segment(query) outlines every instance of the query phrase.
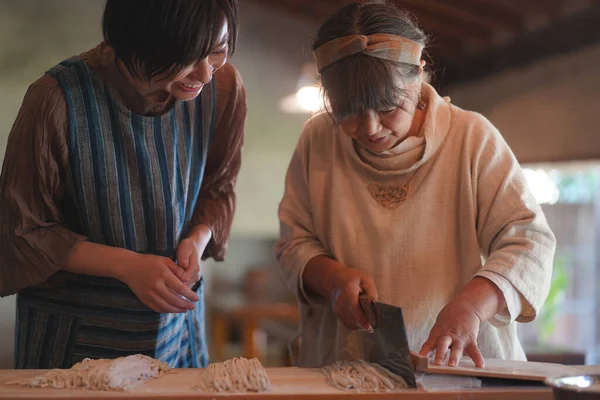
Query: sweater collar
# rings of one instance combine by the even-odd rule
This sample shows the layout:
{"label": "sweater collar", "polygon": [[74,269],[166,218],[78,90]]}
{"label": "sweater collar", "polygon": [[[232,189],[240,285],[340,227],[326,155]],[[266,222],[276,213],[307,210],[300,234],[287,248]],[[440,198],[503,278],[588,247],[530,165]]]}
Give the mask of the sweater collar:
{"label": "sweater collar", "polygon": [[426,103],[425,116],[421,129],[416,137],[409,137],[399,144],[394,150],[382,156],[376,155],[358,147],[353,140],[337,128],[335,133],[339,138],[343,147],[353,160],[362,167],[377,173],[391,174],[411,172],[430,160],[437,151],[448,134],[451,118],[451,106],[448,98],[442,98],[430,84],[423,83],[421,90],[421,99]]}

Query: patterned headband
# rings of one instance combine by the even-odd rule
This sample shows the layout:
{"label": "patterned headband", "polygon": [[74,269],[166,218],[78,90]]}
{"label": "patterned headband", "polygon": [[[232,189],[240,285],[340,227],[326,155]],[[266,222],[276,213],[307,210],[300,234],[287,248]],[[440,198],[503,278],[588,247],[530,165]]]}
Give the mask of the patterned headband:
{"label": "patterned headband", "polygon": [[412,40],[399,36],[387,34],[374,34],[369,36],[361,35],[354,35],[341,37],[328,42],[314,50],[315,59],[319,73],[331,64],[351,55],[359,53],[366,54],[373,57],[416,65],[420,65],[421,54],[423,49],[423,45]]}

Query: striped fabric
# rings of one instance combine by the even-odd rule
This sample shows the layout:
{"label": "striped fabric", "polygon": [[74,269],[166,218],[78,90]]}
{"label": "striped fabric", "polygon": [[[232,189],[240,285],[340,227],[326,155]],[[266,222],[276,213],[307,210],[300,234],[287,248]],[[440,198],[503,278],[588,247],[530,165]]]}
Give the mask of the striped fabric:
{"label": "striped fabric", "polygon": [[[57,79],[63,91],[69,114],[69,148],[71,175],[64,207],[74,207],[77,211],[67,223],[71,229],[88,237],[90,241],[123,248],[138,252],[165,256],[173,259],[181,236],[188,228],[199,193],[214,125],[216,108],[216,82],[212,80],[195,101],[178,102],[164,115],[153,117],[140,116],[131,112],[113,97],[109,88],[77,56],[51,69],[48,73]],[[196,290],[201,299],[195,309],[182,314],[157,314],[141,303],[125,284],[115,280],[60,272],[43,285],[22,291],[17,298],[17,338],[15,362],[17,368],[67,368],[84,358],[109,358],[138,353],[149,355],[166,362],[173,367],[203,367],[208,361],[204,322],[203,285],[201,281]]]}
{"label": "striped fabric", "polygon": [[366,54],[373,57],[415,65],[420,65],[421,55],[423,49],[423,45],[419,43],[401,36],[386,34],[375,34],[371,35],[355,35],[340,37],[324,44],[315,49],[314,54],[319,74],[328,66],[346,57],[359,53]]}

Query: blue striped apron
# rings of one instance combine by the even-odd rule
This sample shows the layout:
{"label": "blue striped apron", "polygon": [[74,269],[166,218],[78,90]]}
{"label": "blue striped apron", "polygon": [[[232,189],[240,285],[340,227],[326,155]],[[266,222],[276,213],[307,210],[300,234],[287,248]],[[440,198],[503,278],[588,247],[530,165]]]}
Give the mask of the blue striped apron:
{"label": "blue striped apron", "polygon": [[[103,81],[77,56],[52,68],[48,73],[57,79],[63,91],[68,110],[69,132],[70,176],[62,209],[69,228],[88,237],[93,242],[127,249],[141,253],[161,255],[174,259],[178,243],[188,229],[199,194],[209,147],[214,129],[216,106],[216,83],[213,79],[194,101],[178,102],[164,115],[152,117],[141,116],[131,112],[120,103]],[[202,279],[195,289],[201,299],[194,310],[179,314],[159,314],[146,307],[124,283],[113,279],[58,272],[44,284],[21,291],[17,296],[17,314],[15,360],[16,368],[68,368],[85,358],[112,358],[140,353],[166,362],[172,367],[203,367],[209,362],[205,340],[203,287]]]}

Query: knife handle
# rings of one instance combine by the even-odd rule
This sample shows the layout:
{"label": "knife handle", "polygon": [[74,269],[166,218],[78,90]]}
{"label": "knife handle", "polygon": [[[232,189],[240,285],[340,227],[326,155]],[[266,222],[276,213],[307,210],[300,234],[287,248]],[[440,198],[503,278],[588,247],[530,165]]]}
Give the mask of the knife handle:
{"label": "knife handle", "polygon": [[412,351],[410,351],[410,358],[416,372],[429,372],[428,369],[429,362],[428,357],[420,355],[419,353]]}
{"label": "knife handle", "polygon": [[377,311],[374,303],[375,299],[373,297],[363,294],[359,295],[359,303],[364,315],[372,328],[377,330]]}

